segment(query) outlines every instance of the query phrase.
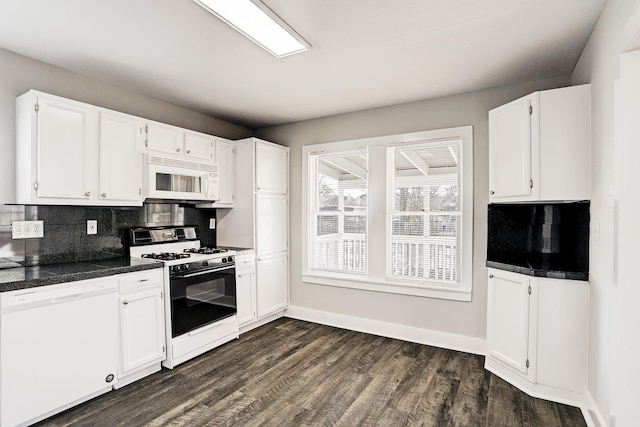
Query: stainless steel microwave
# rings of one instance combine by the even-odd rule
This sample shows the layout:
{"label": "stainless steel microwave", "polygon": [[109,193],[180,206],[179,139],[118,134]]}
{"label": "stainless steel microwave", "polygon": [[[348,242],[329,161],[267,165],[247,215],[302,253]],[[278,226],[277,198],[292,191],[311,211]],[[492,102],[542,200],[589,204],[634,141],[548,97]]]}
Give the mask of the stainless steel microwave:
{"label": "stainless steel microwave", "polygon": [[216,164],[196,162],[180,159],[151,155],[147,154],[145,158],[145,198],[155,199],[201,201],[216,201],[219,197],[218,167]]}

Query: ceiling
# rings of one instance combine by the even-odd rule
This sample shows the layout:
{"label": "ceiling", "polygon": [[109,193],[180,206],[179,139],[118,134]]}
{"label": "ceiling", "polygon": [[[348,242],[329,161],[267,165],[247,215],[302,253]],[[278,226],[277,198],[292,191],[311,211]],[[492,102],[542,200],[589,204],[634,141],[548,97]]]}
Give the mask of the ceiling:
{"label": "ceiling", "polygon": [[265,0],[266,4],[313,46],[308,52],[277,59],[227,26],[191,0],[2,0],[0,19],[0,47],[140,93],[253,128],[262,127],[568,74],[572,71],[606,0]]}

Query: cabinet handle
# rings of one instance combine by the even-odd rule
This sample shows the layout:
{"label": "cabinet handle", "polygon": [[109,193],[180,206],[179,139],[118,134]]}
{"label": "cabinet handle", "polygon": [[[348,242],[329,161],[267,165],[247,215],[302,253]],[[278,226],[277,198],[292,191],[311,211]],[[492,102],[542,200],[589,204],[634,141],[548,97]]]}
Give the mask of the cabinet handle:
{"label": "cabinet handle", "polygon": [[91,193],[92,192],[86,192],[84,194],[86,197],[90,197]]}
{"label": "cabinet handle", "polygon": [[104,193],[101,193],[101,197],[106,198],[107,197],[107,193],[106,192],[102,192]]}
{"label": "cabinet handle", "polygon": [[182,149],[178,148],[175,150],[179,153],[181,150]]}
{"label": "cabinet handle", "polygon": [[489,278],[493,278],[494,276],[495,275],[491,274],[490,273]]}
{"label": "cabinet handle", "polygon": [[128,300],[124,300],[123,303],[123,305],[128,305],[129,301]]}
{"label": "cabinet handle", "polygon": [[138,282],[147,282],[150,280],[148,279],[139,279]]}
{"label": "cabinet handle", "polygon": [[490,191],[490,195],[494,195],[496,193],[494,191]]}

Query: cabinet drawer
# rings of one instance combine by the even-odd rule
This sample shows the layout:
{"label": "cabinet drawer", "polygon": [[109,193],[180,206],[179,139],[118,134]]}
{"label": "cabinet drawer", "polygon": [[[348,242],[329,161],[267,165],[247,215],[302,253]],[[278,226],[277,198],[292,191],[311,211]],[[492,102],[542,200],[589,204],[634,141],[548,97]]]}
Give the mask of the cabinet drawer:
{"label": "cabinet drawer", "polygon": [[203,347],[208,347],[213,348],[221,344],[239,336],[237,317],[234,315],[216,323],[188,333],[180,337],[174,339],[172,343],[173,358],[179,358]]}
{"label": "cabinet drawer", "polygon": [[149,270],[138,272],[125,274],[120,277],[119,284],[119,289],[120,293],[131,292],[143,289],[162,286],[163,283],[164,269],[157,269],[155,270]]}
{"label": "cabinet drawer", "polygon": [[241,257],[236,257],[236,271],[238,275],[248,273],[255,271],[255,256],[243,256]]}

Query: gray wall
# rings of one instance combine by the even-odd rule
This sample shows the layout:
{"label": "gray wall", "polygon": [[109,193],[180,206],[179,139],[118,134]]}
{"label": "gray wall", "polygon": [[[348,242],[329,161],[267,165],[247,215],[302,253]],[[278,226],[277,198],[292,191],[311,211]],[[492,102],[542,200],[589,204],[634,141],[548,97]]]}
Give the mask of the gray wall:
{"label": "gray wall", "polygon": [[[632,277],[619,276],[620,267],[619,236],[628,234],[629,230],[619,228],[619,210],[625,201],[621,199],[619,176],[625,156],[629,155],[621,143],[622,137],[616,133],[620,111],[616,111],[616,88],[619,77],[619,55],[627,50],[640,48],[637,43],[640,32],[640,0],[608,0],[586,47],[581,56],[572,76],[572,82],[577,84],[590,82],[592,91],[592,180],[591,227],[599,227],[599,239],[595,239],[593,233],[590,243],[591,268],[590,281],[590,336],[588,388],[603,421],[608,425],[626,425],[619,416],[618,422],[613,422],[617,414],[627,414],[627,421],[633,420],[637,425],[637,398],[631,406],[623,407],[619,401],[633,397],[631,392],[617,390],[622,375],[628,383],[630,375],[636,392],[640,377],[637,364],[639,334],[617,342],[618,320],[633,313],[621,311],[625,305],[619,303],[627,288],[638,289],[637,266],[624,266],[624,270],[635,270]],[[620,372],[620,360],[623,356],[634,357],[636,362],[633,371]],[[638,197],[637,185],[640,177],[636,171],[629,180],[636,183],[631,197]],[[624,249],[637,254],[637,243],[640,236],[635,235],[635,247]],[[615,198],[615,207],[610,207],[609,194],[611,190]],[[639,213],[634,212],[636,221]],[[638,330],[637,323],[632,329]],[[637,145],[637,134],[634,139]]]}
{"label": "gray wall", "polygon": [[[488,187],[488,110],[534,91],[569,85],[569,75],[558,78],[381,108],[255,130],[258,137],[291,147],[290,193],[290,265],[291,305],[453,334],[484,339],[486,327],[486,301],[487,295],[486,250]],[[301,282],[301,191],[302,146],[306,145],[368,137],[453,127],[472,124],[474,131],[474,211],[473,288],[472,302],[458,302],[315,285]]]}
{"label": "gray wall", "polygon": [[[41,62],[0,49],[0,183],[0,203],[12,203],[14,199],[14,138],[15,100],[17,96],[29,90],[34,89],[122,112],[230,139],[238,139],[251,136],[251,130],[247,128],[202,114],[156,99],[145,96],[111,85]],[[215,94],[203,94],[203,96],[215,96]]]}

